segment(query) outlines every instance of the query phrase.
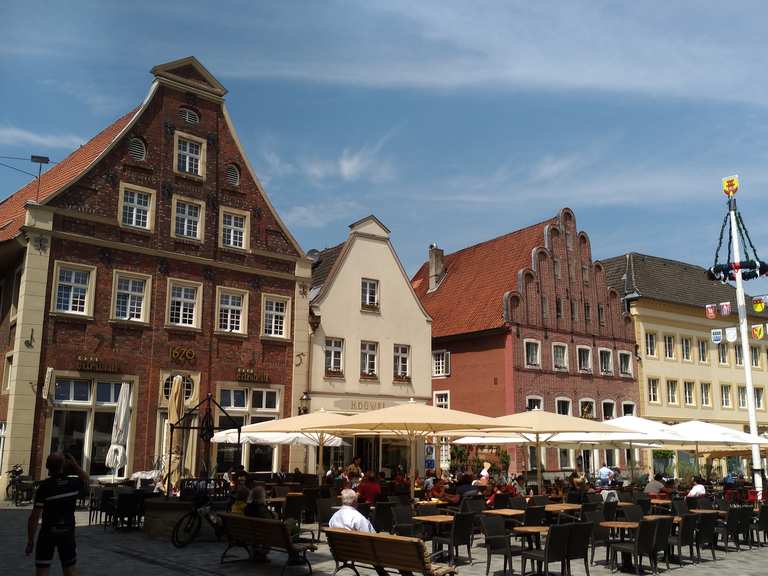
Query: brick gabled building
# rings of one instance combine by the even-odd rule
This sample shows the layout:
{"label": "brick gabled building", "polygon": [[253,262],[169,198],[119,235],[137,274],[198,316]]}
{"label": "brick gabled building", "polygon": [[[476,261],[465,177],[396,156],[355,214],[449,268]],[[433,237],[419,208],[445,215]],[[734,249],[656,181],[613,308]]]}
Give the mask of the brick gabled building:
{"label": "brick gabled building", "polygon": [[[188,408],[211,392],[244,423],[291,415],[294,356],[293,313],[295,301],[307,297],[310,269],[300,248],[274,210],[248,162],[224,104],[225,88],[195,59],[191,57],[154,67],[154,80],[144,101],[43,175],[0,203],[0,269],[3,275],[0,321],[0,343],[5,351],[0,413],[5,429],[1,454],[4,468],[19,463],[39,477],[44,458],[51,450],[70,450],[92,475],[110,474],[102,462],[109,443],[116,398],[121,384],[130,386],[132,410],[127,466],[119,475],[149,469],[163,452],[164,419],[171,377],[182,374]],[[270,448],[252,449],[242,456],[236,448],[224,446],[212,458],[221,468],[240,458],[251,470],[271,470],[280,465],[278,454]],[[200,469],[202,444],[191,435],[185,464],[191,474]]]}
{"label": "brick gabled building", "polygon": [[[447,255],[436,246],[430,247],[429,258],[412,279],[412,285],[433,320],[433,403],[496,417],[533,408],[600,419],[635,413],[639,394],[635,378],[635,340],[631,321],[623,312],[618,291],[606,287],[603,265],[592,261],[589,235],[577,229],[574,213],[566,207],[554,218]],[[546,471],[573,468],[578,457],[573,451],[548,449],[543,457]],[[589,468],[599,459],[622,466],[626,455],[609,450],[607,454],[587,451],[582,456]],[[524,455],[519,450],[511,467],[520,469],[536,459],[535,451]]]}

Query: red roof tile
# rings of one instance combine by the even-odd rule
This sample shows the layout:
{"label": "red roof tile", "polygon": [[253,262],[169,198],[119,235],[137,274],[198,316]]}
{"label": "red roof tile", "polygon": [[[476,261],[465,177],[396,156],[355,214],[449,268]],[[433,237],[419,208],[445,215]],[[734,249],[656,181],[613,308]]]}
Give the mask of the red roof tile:
{"label": "red roof tile", "polygon": [[0,241],[6,241],[16,236],[25,220],[25,204],[29,201],[43,203],[45,199],[77,180],[110,145],[131,120],[139,108],[139,106],[116,121],[61,161],[41,175],[38,196],[38,183],[36,179],[30,182],[0,204]]}
{"label": "red roof tile", "polygon": [[444,256],[445,276],[437,289],[429,294],[429,262],[423,264],[412,280],[413,288],[432,319],[432,336],[437,337],[482,331],[503,326],[503,297],[506,292],[516,290],[518,272],[522,269],[531,267],[532,249],[544,245],[544,232],[546,225],[556,223],[558,218],[554,218],[463,249]]}

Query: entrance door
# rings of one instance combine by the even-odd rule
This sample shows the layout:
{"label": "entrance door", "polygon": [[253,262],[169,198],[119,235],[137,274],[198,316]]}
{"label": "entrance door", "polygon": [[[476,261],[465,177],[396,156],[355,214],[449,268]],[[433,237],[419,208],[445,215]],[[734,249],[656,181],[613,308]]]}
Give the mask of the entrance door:
{"label": "entrance door", "polygon": [[356,437],[353,456],[359,456],[362,460],[361,466],[363,471],[371,470],[378,471],[380,467],[379,454],[380,439],[377,437]]}

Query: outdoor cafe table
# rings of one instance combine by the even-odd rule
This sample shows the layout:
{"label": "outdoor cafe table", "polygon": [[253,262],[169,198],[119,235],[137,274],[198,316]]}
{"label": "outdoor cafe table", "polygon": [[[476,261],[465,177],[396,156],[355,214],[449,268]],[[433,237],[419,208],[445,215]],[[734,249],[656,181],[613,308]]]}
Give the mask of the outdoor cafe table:
{"label": "outdoor cafe table", "polygon": [[604,521],[600,522],[600,526],[604,528],[619,530],[629,530],[636,529],[640,526],[638,522],[626,521]]}
{"label": "outdoor cafe table", "polygon": [[[646,515],[642,518],[645,520],[658,520],[665,519],[670,517],[670,515],[666,515],[662,514],[660,515]],[[674,516],[673,519],[673,523],[678,524],[682,521],[680,516]]]}
{"label": "outdoor cafe table", "polygon": [[532,549],[535,540],[536,548],[540,547],[540,539],[542,535],[546,535],[549,530],[549,526],[520,526],[512,528],[514,533],[523,536],[527,536],[528,544]]}
{"label": "outdoor cafe table", "polygon": [[523,516],[525,515],[525,510],[519,509],[490,509],[488,510],[483,510],[483,514],[500,516],[508,518]]}
{"label": "outdoor cafe table", "polygon": [[[435,535],[439,535],[440,527],[447,524],[452,524],[454,520],[454,517],[450,515],[429,515],[425,516],[414,516],[412,520],[435,525]],[[433,554],[436,552],[436,544],[434,538],[433,540],[432,550]]]}
{"label": "outdoor cafe table", "polygon": [[582,506],[580,504],[568,503],[558,503],[554,504],[549,504],[545,505],[545,511],[549,513],[574,512],[581,510]]}

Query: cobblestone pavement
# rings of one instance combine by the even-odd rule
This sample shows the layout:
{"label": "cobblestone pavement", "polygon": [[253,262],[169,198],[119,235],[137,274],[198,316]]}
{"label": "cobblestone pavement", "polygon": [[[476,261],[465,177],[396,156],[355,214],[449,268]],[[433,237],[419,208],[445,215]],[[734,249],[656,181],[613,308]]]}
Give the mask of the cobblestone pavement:
{"label": "cobblestone pavement", "polygon": [[[270,554],[271,562],[267,564],[257,564],[247,561],[220,564],[219,559],[225,545],[216,541],[211,534],[204,534],[202,540],[180,550],[173,547],[169,541],[149,539],[141,531],[119,532],[95,526],[87,526],[87,513],[78,511],[78,531],[77,536],[80,574],[84,576],[95,575],[122,576],[151,576],[183,574],[194,576],[238,576],[242,575],[279,576],[285,556],[277,553]],[[671,576],[762,576],[768,574],[768,547],[729,553],[718,552],[718,562],[704,561],[698,566],[687,565],[680,569],[674,562],[669,572]],[[29,510],[4,507],[0,509],[0,574],[33,574],[33,560],[24,556],[25,528]],[[485,553],[480,536],[473,549],[473,562],[459,566],[459,575],[485,576]],[[321,543],[317,552],[309,554],[315,574],[322,576],[333,574],[334,565],[326,545]],[[495,556],[491,565],[491,574],[503,576],[501,558]],[[591,567],[592,576],[607,576],[611,573],[604,565]],[[305,571],[297,566],[286,571],[286,576],[305,576]],[[583,564],[573,563],[573,576],[585,575]],[[61,575],[60,567],[55,563],[51,575]],[[515,557],[514,568],[519,575],[521,561]],[[362,576],[375,576],[375,571],[361,570]],[[599,549],[597,554],[600,561],[604,558],[604,549]],[[344,570],[340,576],[354,576],[350,570]]]}

